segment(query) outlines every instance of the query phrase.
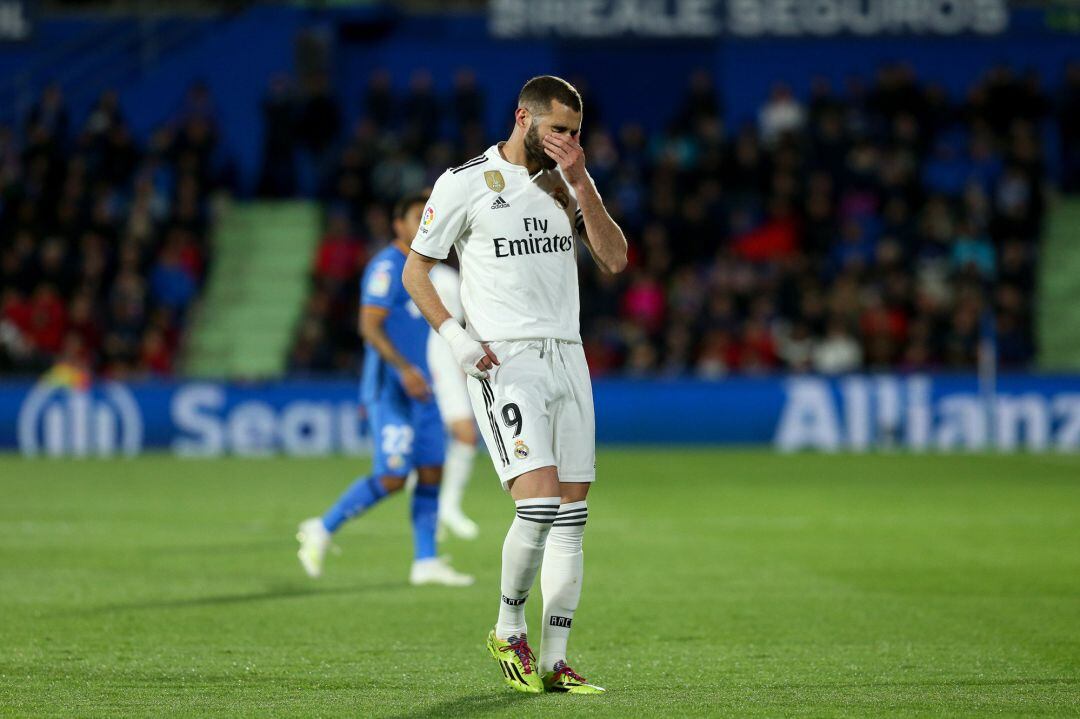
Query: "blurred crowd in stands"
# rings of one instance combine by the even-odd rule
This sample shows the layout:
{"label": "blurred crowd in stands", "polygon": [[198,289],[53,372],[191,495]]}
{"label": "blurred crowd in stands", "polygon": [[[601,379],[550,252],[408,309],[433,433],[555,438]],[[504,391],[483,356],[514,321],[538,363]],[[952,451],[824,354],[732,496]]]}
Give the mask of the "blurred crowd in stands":
{"label": "blurred crowd in stands", "polygon": [[[392,240],[391,210],[396,200],[405,194],[431,185],[444,170],[481,153],[492,143],[483,126],[484,100],[473,73],[464,69],[455,75],[451,98],[437,96],[431,74],[420,71],[410,79],[408,95],[395,94],[390,75],[377,71],[370,76],[362,100],[364,115],[345,133],[341,110],[321,78],[301,103],[293,101],[284,82],[275,80],[264,104],[265,127],[280,129],[267,132],[264,167],[259,187],[270,196],[286,195],[308,183],[325,202],[327,223],[314,265],[312,292],[289,361],[293,372],[356,372],[362,344],[357,332],[357,307],[360,273],[368,258]],[[298,130],[289,134],[290,117]],[[294,168],[290,174],[281,173],[282,166]],[[317,112],[312,111],[313,98],[317,98]]]}
{"label": "blurred crowd in stands", "polygon": [[[1035,352],[1032,302],[1047,199],[1045,146],[1054,145],[1067,187],[1080,190],[1080,63],[1069,68],[1064,88],[1043,88],[1038,76],[999,66],[988,71],[963,97],[951,96],[941,85],[921,83],[906,64],[883,66],[871,81],[852,79],[839,88],[820,78],[804,101],[782,84],[774,85],[755,122],[727,128],[721,100],[708,73],[695,73],[666,130],[652,135],[625,118],[625,108],[597,107],[586,86],[583,138],[588,166],[611,212],[630,237],[630,268],[620,276],[605,275],[582,255],[582,331],[593,373],[718,376],[784,370],[832,373],[882,369],[972,369],[981,337],[994,336],[1003,368],[1030,366]],[[445,168],[480,153],[499,137],[486,136],[481,123],[485,101],[471,72],[458,71],[449,97],[436,94],[430,74],[417,72],[404,93],[396,94],[386,73],[373,73],[364,92],[361,119],[348,128],[328,85],[317,83],[318,104],[294,105],[284,83],[275,84],[266,101],[266,161],[260,189],[269,196],[296,192],[298,153],[321,172],[316,187],[327,208],[326,230],[313,271],[313,289],[289,362],[295,372],[355,371],[360,343],[356,333],[357,280],[366,258],[390,240],[389,207],[401,193],[432,183]]]}
{"label": "blurred crowd in stands", "polygon": [[[818,79],[805,99],[777,83],[754,122],[729,128],[713,80],[703,71],[690,76],[684,98],[664,130],[650,133],[634,123],[627,108],[597,106],[586,83],[574,77],[585,98],[583,137],[588,168],[630,240],[630,268],[619,276],[604,275],[582,252],[582,333],[594,373],[718,376],[779,370],[814,371],[972,369],[981,337],[993,334],[1004,368],[1031,366],[1035,352],[1033,307],[1040,241],[1046,213],[1048,158],[1067,190],[1080,191],[1080,63],[1069,67],[1063,87],[1043,88],[1037,75],[993,67],[960,98],[899,64],[882,67],[872,80],[851,79],[839,87]],[[47,89],[19,127],[0,128],[0,373],[34,373],[62,360],[111,377],[166,375],[174,372],[186,325],[207,271],[211,194],[239,184],[220,145],[213,101],[198,84],[186,93],[172,119],[142,143],[132,138],[115,93],[105,93],[85,118],[72,118],[57,87]],[[486,100],[472,71],[458,70],[449,94],[438,93],[431,73],[418,71],[401,92],[385,71],[366,77],[359,120],[346,117],[338,88],[316,73],[297,86],[285,76],[272,81],[264,101],[264,152],[255,193],[266,198],[318,195],[326,209],[325,233],[313,262],[311,291],[289,357],[289,370],[299,373],[356,373],[362,345],[356,330],[358,283],[364,263],[391,239],[390,208],[401,194],[432,184],[444,169],[479,154],[510,130],[492,136],[484,126]]]}
{"label": "blurred crowd in stands", "polygon": [[0,127],[0,373],[33,374],[61,363],[113,378],[171,375],[190,309],[205,276],[208,260],[208,198],[212,189],[227,179],[215,160],[217,133],[214,107],[205,86],[197,85],[189,89],[172,121],[154,133],[147,143],[137,143],[127,126],[116,93],[104,92],[85,118],[73,118],[58,87],[48,87],[18,128]]}

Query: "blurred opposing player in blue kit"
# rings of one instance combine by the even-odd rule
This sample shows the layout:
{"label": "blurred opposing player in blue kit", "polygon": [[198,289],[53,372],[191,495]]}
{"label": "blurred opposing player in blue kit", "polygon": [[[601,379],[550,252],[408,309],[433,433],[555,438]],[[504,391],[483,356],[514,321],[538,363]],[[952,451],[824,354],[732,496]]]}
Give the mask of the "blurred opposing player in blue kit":
{"label": "blurred opposing player in blue kit", "polygon": [[359,516],[386,497],[404,488],[409,473],[415,469],[419,478],[412,497],[411,512],[415,553],[410,575],[411,584],[472,585],[473,577],[455,571],[436,553],[439,495],[446,440],[444,424],[431,392],[431,375],[427,361],[430,328],[401,283],[402,270],[427,199],[426,194],[414,194],[400,200],[394,210],[394,242],[373,257],[365,271],[361,284],[360,331],[366,343],[360,396],[367,413],[373,441],[374,462],[371,474],[358,478],[323,516],[309,519],[299,525],[299,559],[308,576],[319,577],[331,537],[346,521]]}

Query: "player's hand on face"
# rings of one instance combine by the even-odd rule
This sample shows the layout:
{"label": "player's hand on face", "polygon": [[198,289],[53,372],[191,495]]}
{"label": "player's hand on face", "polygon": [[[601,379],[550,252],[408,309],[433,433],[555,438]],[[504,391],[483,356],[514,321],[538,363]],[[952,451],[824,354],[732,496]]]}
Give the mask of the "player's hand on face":
{"label": "player's hand on face", "polygon": [[571,186],[585,181],[586,177],[584,154],[583,149],[576,139],[557,133],[547,133],[542,140],[545,153],[559,164]]}
{"label": "player's hand on face", "polygon": [[414,400],[427,401],[431,395],[431,389],[426,379],[421,371],[416,366],[411,366],[400,372],[403,387],[407,395]]}

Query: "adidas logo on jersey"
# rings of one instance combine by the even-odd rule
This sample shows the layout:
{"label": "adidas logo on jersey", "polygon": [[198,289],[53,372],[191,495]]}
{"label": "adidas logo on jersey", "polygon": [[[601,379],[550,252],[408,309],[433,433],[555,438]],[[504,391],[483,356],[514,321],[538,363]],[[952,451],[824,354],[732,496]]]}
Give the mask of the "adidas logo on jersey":
{"label": "adidas logo on jersey", "polygon": [[510,204],[503,199],[500,194],[496,199],[491,206],[491,209],[496,209],[509,208]]}

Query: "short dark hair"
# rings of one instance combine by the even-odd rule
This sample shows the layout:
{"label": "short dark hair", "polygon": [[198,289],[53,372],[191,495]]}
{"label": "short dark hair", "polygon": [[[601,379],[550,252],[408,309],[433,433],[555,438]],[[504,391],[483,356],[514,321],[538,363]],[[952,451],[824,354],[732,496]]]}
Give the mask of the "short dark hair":
{"label": "short dark hair", "polygon": [[430,194],[427,189],[420,191],[406,194],[397,201],[393,209],[392,218],[396,220],[404,219],[405,216],[414,205],[422,205],[426,204]]}
{"label": "short dark hair", "polygon": [[567,81],[555,76],[544,75],[532,78],[523,86],[518,99],[518,107],[524,107],[536,115],[545,115],[549,110],[553,100],[569,107],[576,112],[581,112],[583,103],[580,95],[576,88]]}

